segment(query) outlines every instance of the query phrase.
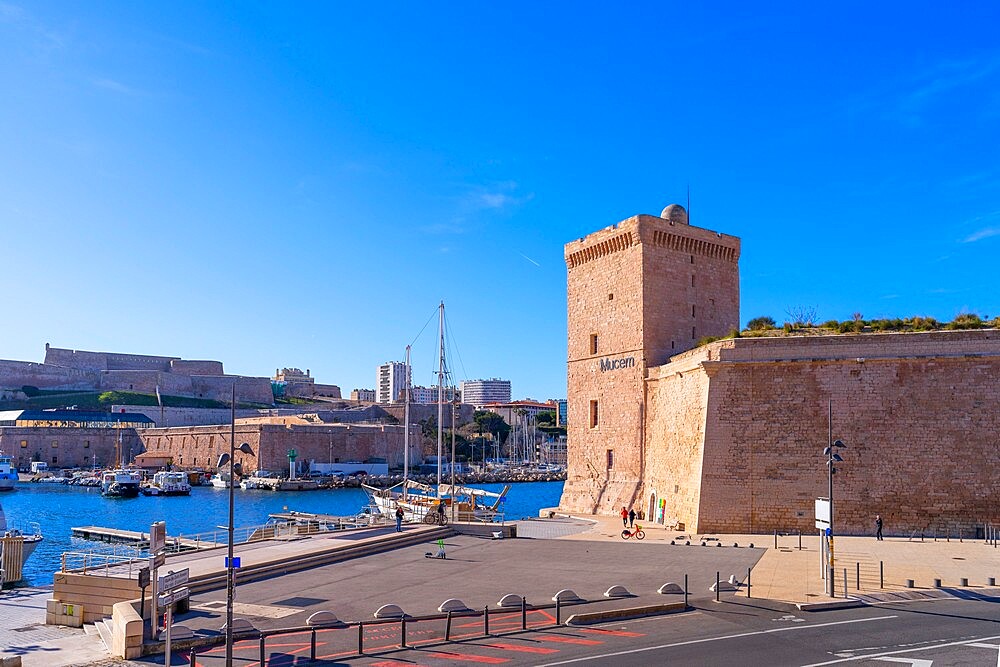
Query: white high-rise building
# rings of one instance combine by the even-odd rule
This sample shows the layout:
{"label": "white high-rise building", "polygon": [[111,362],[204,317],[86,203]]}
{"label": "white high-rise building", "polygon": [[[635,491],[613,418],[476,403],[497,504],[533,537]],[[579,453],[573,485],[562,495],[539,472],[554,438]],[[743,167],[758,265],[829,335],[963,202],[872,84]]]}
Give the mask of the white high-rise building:
{"label": "white high-rise building", "polygon": [[407,372],[406,363],[390,361],[378,366],[376,389],[378,403],[383,404],[394,403],[404,400],[404,392],[407,380]]}
{"label": "white high-rise building", "polygon": [[[418,404],[436,404],[438,401],[438,386],[429,387],[419,386],[415,386],[411,388],[411,402]],[[442,396],[443,402],[450,403],[456,398],[456,389],[452,386],[443,387]]]}
{"label": "white high-rise building", "polygon": [[461,394],[463,403],[470,404],[478,408],[483,405],[491,403],[509,403],[511,399],[511,384],[509,380],[491,378],[465,381],[461,383]]}

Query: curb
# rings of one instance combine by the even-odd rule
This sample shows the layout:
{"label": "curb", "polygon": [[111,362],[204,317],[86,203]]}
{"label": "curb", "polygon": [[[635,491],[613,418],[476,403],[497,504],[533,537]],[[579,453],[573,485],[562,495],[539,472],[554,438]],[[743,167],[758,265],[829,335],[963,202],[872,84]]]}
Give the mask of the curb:
{"label": "curb", "polygon": [[682,612],[689,608],[682,602],[678,602],[620,609],[576,614],[570,616],[565,622],[566,626],[585,625],[604,621],[619,620],[626,620],[648,616]]}
{"label": "curb", "polygon": [[863,607],[869,605],[864,601],[856,598],[852,598],[847,600],[839,600],[823,602],[803,603],[797,603],[796,606],[800,611],[820,611],[844,609]]}

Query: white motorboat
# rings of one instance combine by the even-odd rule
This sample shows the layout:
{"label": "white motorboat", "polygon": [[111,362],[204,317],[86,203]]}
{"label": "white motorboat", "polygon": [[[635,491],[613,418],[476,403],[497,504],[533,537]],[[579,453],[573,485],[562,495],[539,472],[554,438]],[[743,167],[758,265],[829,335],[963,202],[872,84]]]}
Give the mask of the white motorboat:
{"label": "white motorboat", "polygon": [[189,482],[187,473],[178,471],[161,471],[154,474],[152,482],[143,486],[142,491],[145,495],[149,495],[153,496],[160,495],[168,496],[189,495],[192,487]]}
{"label": "white motorboat", "polygon": [[139,496],[142,477],[140,472],[136,470],[119,468],[117,469],[104,471],[101,476],[101,495],[105,497],[120,498],[133,498]]}
{"label": "white motorboat", "polygon": [[[15,571],[20,572],[20,569],[43,539],[39,524],[34,522],[29,523],[29,530],[24,530],[15,525],[8,525],[2,506],[0,506],[0,538],[22,538],[21,554],[20,563],[15,563]],[[3,554],[3,547],[4,541],[0,539],[0,564],[4,563]],[[14,581],[13,577],[8,577],[6,583]],[[6,582],[0,579],[0,585]],[[16,574],[19,579],[21,574]]]}
{"label": "white motorboat", "polygon": [[14,490],[18,479],[18,473],[12,462],[12,457],[0,452],[0,491],[7,491]]}
{"label": "white motorboat", "polygon": [[212,487],[226,489],[230,488],[230,480],[231,478],[228,472],[223,473],[215,473],[210,479],[210,484]]}

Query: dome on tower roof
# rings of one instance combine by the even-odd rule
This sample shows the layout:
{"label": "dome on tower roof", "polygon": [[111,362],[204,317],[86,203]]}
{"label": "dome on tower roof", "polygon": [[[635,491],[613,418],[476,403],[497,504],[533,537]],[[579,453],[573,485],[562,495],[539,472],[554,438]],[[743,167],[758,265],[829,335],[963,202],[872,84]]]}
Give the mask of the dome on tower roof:
{"label": "dome on tower roof", "polygon": [[684,224],[688,224],[688,214],[684,207],[678,204],[671,204],[664,208],[660,215],[660,217],[673,223]]}

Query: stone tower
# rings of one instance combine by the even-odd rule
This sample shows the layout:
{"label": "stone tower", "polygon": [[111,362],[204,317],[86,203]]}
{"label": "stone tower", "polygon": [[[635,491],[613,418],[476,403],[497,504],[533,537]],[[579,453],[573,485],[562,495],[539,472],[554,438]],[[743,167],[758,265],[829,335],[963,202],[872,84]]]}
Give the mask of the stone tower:
{"label": "stone tower", "polygon": [[618,512],[621,506],[639,505],[647,446],[645,429],[647,369],[666,363],[671,356],[692,348],[704,336],[720,336],[739,326],[739,239],[689,225],[686,211],[680,205],[669,205],[658,216],[638,215],[566,245],[568,320],[568,477],[560,505],[566,511],[606,514]]}

